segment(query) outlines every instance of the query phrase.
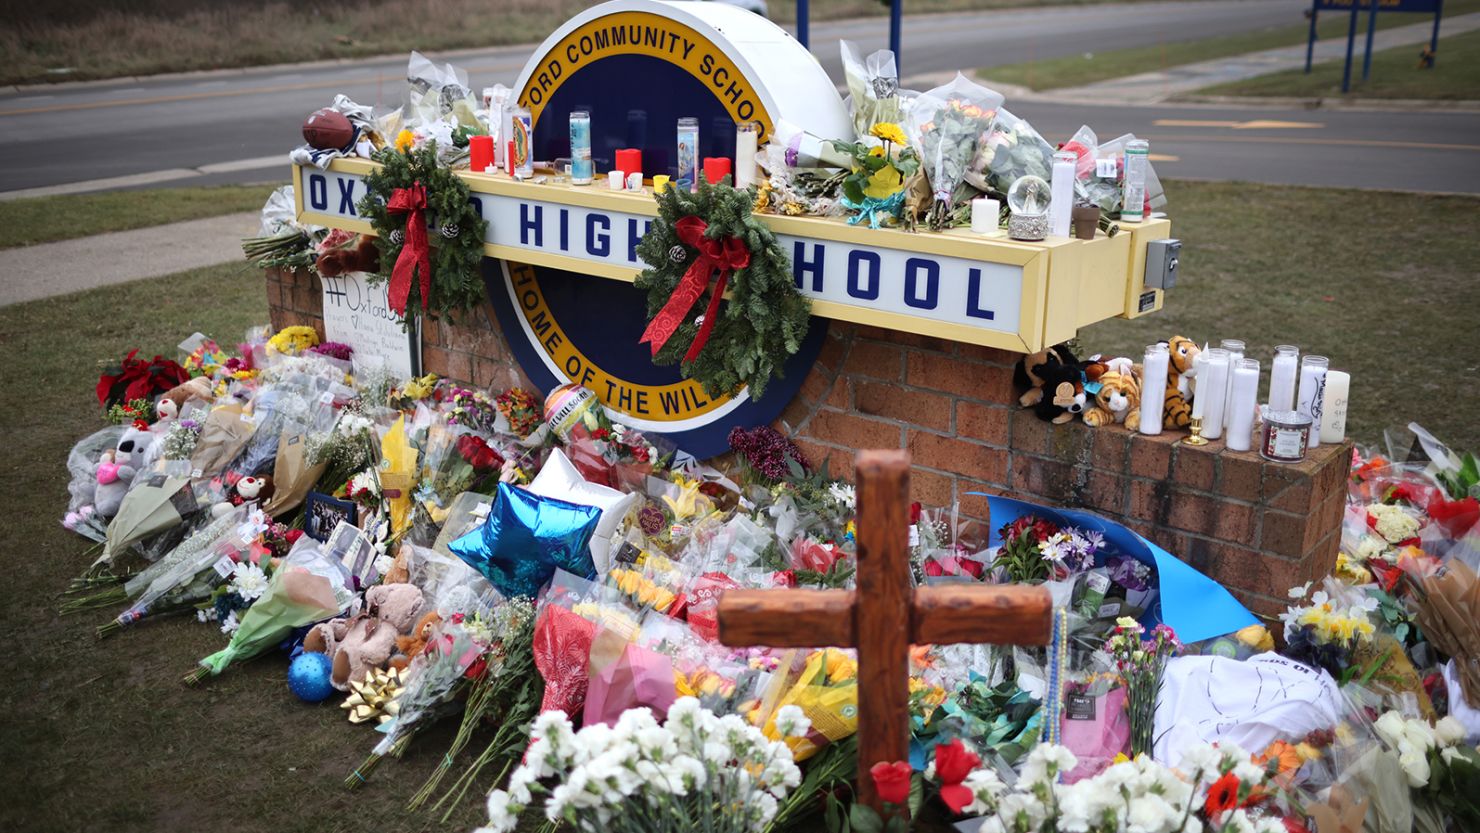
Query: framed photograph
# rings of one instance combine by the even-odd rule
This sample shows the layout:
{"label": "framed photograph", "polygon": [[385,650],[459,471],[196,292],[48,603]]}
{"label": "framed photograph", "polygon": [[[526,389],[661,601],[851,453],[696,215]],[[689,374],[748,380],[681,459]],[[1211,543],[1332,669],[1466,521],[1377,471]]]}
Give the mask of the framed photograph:
{"label": "framed photograph", "polygon": [[309,492],[305,500],[305,534],[321,542],[327,542],[338,525],[343,522],[353,526],[357,520],[356,505],[351,501],[343,500],[318,492]]}

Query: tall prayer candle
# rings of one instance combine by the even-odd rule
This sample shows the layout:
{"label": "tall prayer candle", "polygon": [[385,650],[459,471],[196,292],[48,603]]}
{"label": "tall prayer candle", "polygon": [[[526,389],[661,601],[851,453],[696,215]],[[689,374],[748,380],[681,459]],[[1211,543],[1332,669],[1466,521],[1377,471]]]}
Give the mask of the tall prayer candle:
{"label": "tall prayer candle", "polygon": [[1193,403],[1191,417],[1199,421],[1204,418],[1206,398],[1204,397],[1203,382],[1205,370],[1207,363],[1206,351],[1202,351],[1194,357],[1191,374],[1193,382],[1192,395]]}
{"label": "tall prayer candle", "polygon": [[1169,358],[1168,345],[1163,342],[1146,346],[1143,363],[1143,380],[1139,430],[1141,434],[1158,435],[1163,431],[1163,407],[1166,393]]}
{"label": "tall prayer candle", "polygon": [[1280,345],[1275,348],[1275,354],[1271,371],[1268,403],[1270,411],[1286,411],[1294,409],[1299,360],[1299,352],[1297,347],[1290,345]]}
{"label": "tall prayer candle", "polygon": [[1121,220],[1127,222],[1141,222],[1145,217],[1146,183],[1149,160],[1149,142],[1137,139],[1126,142],[1124,151],[1125,165],[1123,192],[1123,204]]}
{"label": "tall prayer candle", "polygon": [[1065,237],[1070,235],[1071,217],[1074,201],[1074,185],[1076,176],[1077,156],[1073,151],[1059,151],[1054,154],[1052,163],[1049,214],[1049,235]]}
{"label": "tall prayer candle", "polygon": [[532,114],[528,109],[517,106],[512,109],[508,167],[510,173],[522,179],[533,177],[532,140]]}
{"label": "tall prayer candle", "polygon": [[1312,428],[1309,435],[1309,447],[1315,447],[1320,444],[1319,425],[1322,418],[1323,392],[1330,359],[1323,356],[1308,355],[1302,358],[1298,395],[1297,410],[1301,415],[1310,417],[1312,421]]}
{"label": "tall prayer candle", "polygon": [[1230,377],[1230,353],[1224,348],[1212,348],[1201,354],[1207,358],[1197,378],[1197,389],[1194,405],[1205,401],[1203,408],[1201,436],[1210,440],[1222,437],[1226,415],[1226,403]]}
{"label": "tall prayer candle", "polygon": [[1224,399],[1225,407],[1224,422],[1225,426],[1231,413],[1232,403],[1232,395],[1233,369],[1237,367],[1239,361],[1244,357],[1245,347],[1245,342],[1237,339],[1224,339],[1220,344],[1221,348],[1228,351],[1229,357],[1226,391]]}
{"label": "tall prayer candle", "polygon": [[1350,374],[1342,371],[1329,371],[1326,375],[1319,430],[1320,441],[1326,443],[1340,443],[1345,437],[1345,426],[1349,396]]}
{"label": "tall prayer candle", "polygon": [[676,142],[677,146],[676,168],[673,184],[681,190],[697,191],[697,174],[699,130],[698,119],[694,117],[684,117],[677,120]]}
{"label": "tall prayer candle", "polygon": [[1230,405],[1227,423],[1226,448],[1237,451],[1249,451],[1252,446],[1253,419],[1258,396],[1260,369],[1259,361],[1245,358],[1240,360],[1233,367]]}
{"label": "tall prayer candle", "polygon": [[569,113],[569,128],[571,151],[571,185],[590,185],[594,178],[594,167],[591,148],[591,120],[589,112],[580,110]]}
{"label": "tall prayer candle", "polygon": [[736,188],[746,188],[756,183],[757,176],[757,164],[756,160],[762,126],[756,121],[743,121],[736,125],[736,149],[734,183]]}

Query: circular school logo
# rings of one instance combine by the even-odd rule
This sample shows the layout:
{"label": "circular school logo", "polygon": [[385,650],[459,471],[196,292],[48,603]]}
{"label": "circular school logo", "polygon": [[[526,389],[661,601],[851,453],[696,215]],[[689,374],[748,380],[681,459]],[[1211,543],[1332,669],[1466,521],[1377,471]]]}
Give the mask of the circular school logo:
{"label": "circular school logo", "polygon": [[[736,122],[759,121],[764,143],[778,118],[815,125],[819,116],[805,107],[811,89],[833,89],[824,72],[808,52],[772,23],[735,7],[714,3],[687,10],[647,0],[617,0],[578,14],[537,48],[516,85],[519,104],[532,112],[532,158],[544,161],[570,157],[569,113],[583,109],[591,114],[592,157],[598,172],[611,169],[619,148],[639,148],[645,177],[676,172],[678,148],[676,125],[679,118],[697,117],[700,128],[694,158],[734,157]],[[680,448],[701,458],[725,452],[730,428],[772,422],[795,394],[821,347],[828,322],[816,317],[801,348],[760,401],[751,399],[743,389],[733,396],[710,398],[699,384],[681,377],[677,366],[654,366],[649,348],[637,342],[646,325],[645,297],[627,282],[549,267],[507,261],[485,262],[485,281],[506,338],[530,380],[547,388],[571,381],[586,386],[633,427],[667,434]],[[607,239],[603,253],[635,246],[642,232],[589,212],[576,230],[589,245]],[[567,217],[563,212],[555,231],[564,245]]]}

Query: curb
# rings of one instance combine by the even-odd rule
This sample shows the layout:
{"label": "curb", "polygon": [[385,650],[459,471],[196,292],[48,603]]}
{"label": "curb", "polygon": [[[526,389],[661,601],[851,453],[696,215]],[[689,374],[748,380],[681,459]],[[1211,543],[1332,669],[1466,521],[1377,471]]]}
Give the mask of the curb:
{"label": "curb", "polygon": [[1399,112],[1480,112],[1480,100],[1381,99],[1377,98],[1283,97],[1188,95],[1171,98],[1168,103],[1181,103],[1227,106],[1266,107],[1287,107],[1320,110],[1388,111]]}

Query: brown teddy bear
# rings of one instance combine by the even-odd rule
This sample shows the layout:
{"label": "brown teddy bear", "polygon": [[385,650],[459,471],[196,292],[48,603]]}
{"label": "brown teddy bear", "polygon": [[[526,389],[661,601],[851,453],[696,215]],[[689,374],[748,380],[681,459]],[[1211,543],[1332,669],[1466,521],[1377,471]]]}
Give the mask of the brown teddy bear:
{"label": "brown teddy bear", "polygon": [[422,616],[409,636],[397,637],[396,644],[400,656],[391,661],[392,667],[405,668],[417,656],[423,651],[431,639],[443,618],[435,611],[430,611]]}
{"label": "brown teddy bear", "polygon": [[350,619],[338,618],[316,625],[304,638],[304,650],[329,655],[332,665],[330,683],[340,691],[348,690],[350,681],[361,679],[371,668],[385,668],[395,654],[398,638],[410,632],[424,602],[421,590],[410,584],[380,584],[365,591],[365,611]]}
{"label": "brown teddy bear", "polygon": [[356,244],[329,249],[318,256],[314,267],[321,276],[331,277],[351,272],[374,272],[379,270],[380,262],[380,254],[373,237],[360,235]]}

